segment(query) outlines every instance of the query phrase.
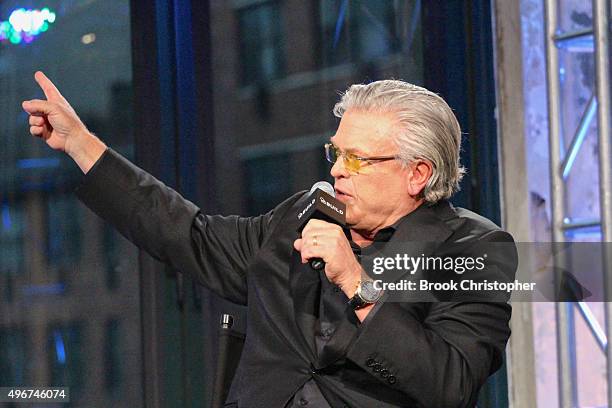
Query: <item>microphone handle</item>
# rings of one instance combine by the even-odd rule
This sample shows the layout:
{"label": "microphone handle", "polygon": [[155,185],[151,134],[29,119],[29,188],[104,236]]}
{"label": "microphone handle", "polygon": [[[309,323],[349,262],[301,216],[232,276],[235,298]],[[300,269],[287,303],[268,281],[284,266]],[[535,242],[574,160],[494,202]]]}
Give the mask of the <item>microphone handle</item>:
{"label": "microphone handle", "polygon": [[313,269],[318,271],[324,268],[325,266],[325,262],[320,258],[313,258],[309,260],[309,264],[311,267]]}

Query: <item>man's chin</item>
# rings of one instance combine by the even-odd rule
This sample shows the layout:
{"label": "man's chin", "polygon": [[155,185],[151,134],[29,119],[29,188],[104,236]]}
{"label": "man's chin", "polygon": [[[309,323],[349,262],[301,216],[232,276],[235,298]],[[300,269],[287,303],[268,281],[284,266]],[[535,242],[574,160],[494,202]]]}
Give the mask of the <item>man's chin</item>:
{"label": "man's chin", "polygon": [[355,225],[358,221],[353,215],[351,210],[349,206],[347,204],[346,213],[346,225],[349,227],[351,227]]}

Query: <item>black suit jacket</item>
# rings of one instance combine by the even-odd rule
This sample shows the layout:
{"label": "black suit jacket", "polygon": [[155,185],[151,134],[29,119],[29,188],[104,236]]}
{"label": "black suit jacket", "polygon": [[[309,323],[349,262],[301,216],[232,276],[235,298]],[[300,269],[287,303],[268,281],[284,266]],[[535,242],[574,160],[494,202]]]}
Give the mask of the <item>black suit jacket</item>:
{"label": "black suit jacket", "polygon": [[[293,249],[293,242],[296,238],[297,211],[307,194],[299,193],[286,200],[269,213],[255,217],[202,215],[197,206],[109,149],[86,175],[77,192],[78,197],[93,211],[116,227],[125,237],[157,259],[193,276],[201,283],[223,297],[247,306],[248,325],[245,346],[228,400],[228,406],[249,407],[282,407],[305,382],[313,377],[332,406],[371,407],[373,401],[380,401],[380,406],[415,407],[455,407],[474,406],[479,388],[489,375],[499,368],[510,332],[508,324],[512,309],[505,303],[461,302],[401,303],[379,302],[361,325],[350,311],[320,354],[313,343],[316,318],[313,313],[318,298],[319,276],[302,266]],[[453,208],[445,201],[432,206],[421,206],[400,224],[392,239],[397,242],[512,241],[511,237],[489,221],[469,211]],[[499,268],[492,261],[489,268]]]}

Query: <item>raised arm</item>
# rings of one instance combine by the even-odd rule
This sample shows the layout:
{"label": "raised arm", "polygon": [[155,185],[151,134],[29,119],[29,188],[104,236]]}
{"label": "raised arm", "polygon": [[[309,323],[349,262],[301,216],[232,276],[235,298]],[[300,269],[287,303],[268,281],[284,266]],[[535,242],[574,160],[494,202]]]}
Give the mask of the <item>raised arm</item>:
{"label": "raised arm", "polygon": [[198,207],[151,175],[136,166],[109,148],[82,181],[76,192],[79,199],[90,209],[113,226],[130,241],[158,260],[168,264],[178,271],[188,274],[217,294],[236,303],[247,304],[247,270],[273,226],[278,223],[277,216],[283,214],[292,204],[298,196],[289,199],[266,214],[254,217],[224,216],[202,214]]}
{"label": "raised arm", "polygon": [[170,265],[179,271],[191,275],[202,284],[221,296],[237,303],[247,303],[247,269],[269,232],[275,214],[290,206],[295,199],[290,199],[269,213],[257,217],[213,216],[202,214],[197,206],[185,199],[178,193],[109,148],[87,129],[74,110],[49,79],[41,72],[37,72],[34,77],[45,93],[46,100],[32,100],[23,102],[23,109],[30,114],[30,134],[41,138],[53,149],[66,152],[74,159],[85,175],[76,192],[82,202],[134,244],[155,258]]}

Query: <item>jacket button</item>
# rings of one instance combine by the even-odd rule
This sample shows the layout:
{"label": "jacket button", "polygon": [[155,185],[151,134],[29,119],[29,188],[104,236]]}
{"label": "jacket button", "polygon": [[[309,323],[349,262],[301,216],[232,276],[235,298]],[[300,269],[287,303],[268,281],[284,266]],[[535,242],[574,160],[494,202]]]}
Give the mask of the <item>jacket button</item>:
{"label": "jacket button", "polygon": [[373,371],[376,372],[380,372],[382,369],[382,364],[378,363],[376,363],[372,368]]}
{"label": "jacket button", "polygon": [[386,369],[382,369],[380,372],[380,376],[383,378],[387,378],[389,375],[389,371]]}
{"label": "jacket button", "polygon": [[334,332],[334,329],[330,328],[325,328],[327,329],[322,330],[322,337],[324,338],[328,338],[332,336]]}
{"label": "jacket button", "polygon": [[397,381],[396,377],[392,375],[391,375],[387,378],[387,382],[390,384],[395,384]]}
{"label": "jacket button", "polygon": [[377,365],[377,361],[375,359],[371,358],[370,358],[366,360],[366,365],[367,367],[371,367],[375,365],[376,363]]}
{"label": "jacket button", "polygon": [[299,403],[300,406],[304,406],[308,405],[308,401],[304,398],[300,398]]}

